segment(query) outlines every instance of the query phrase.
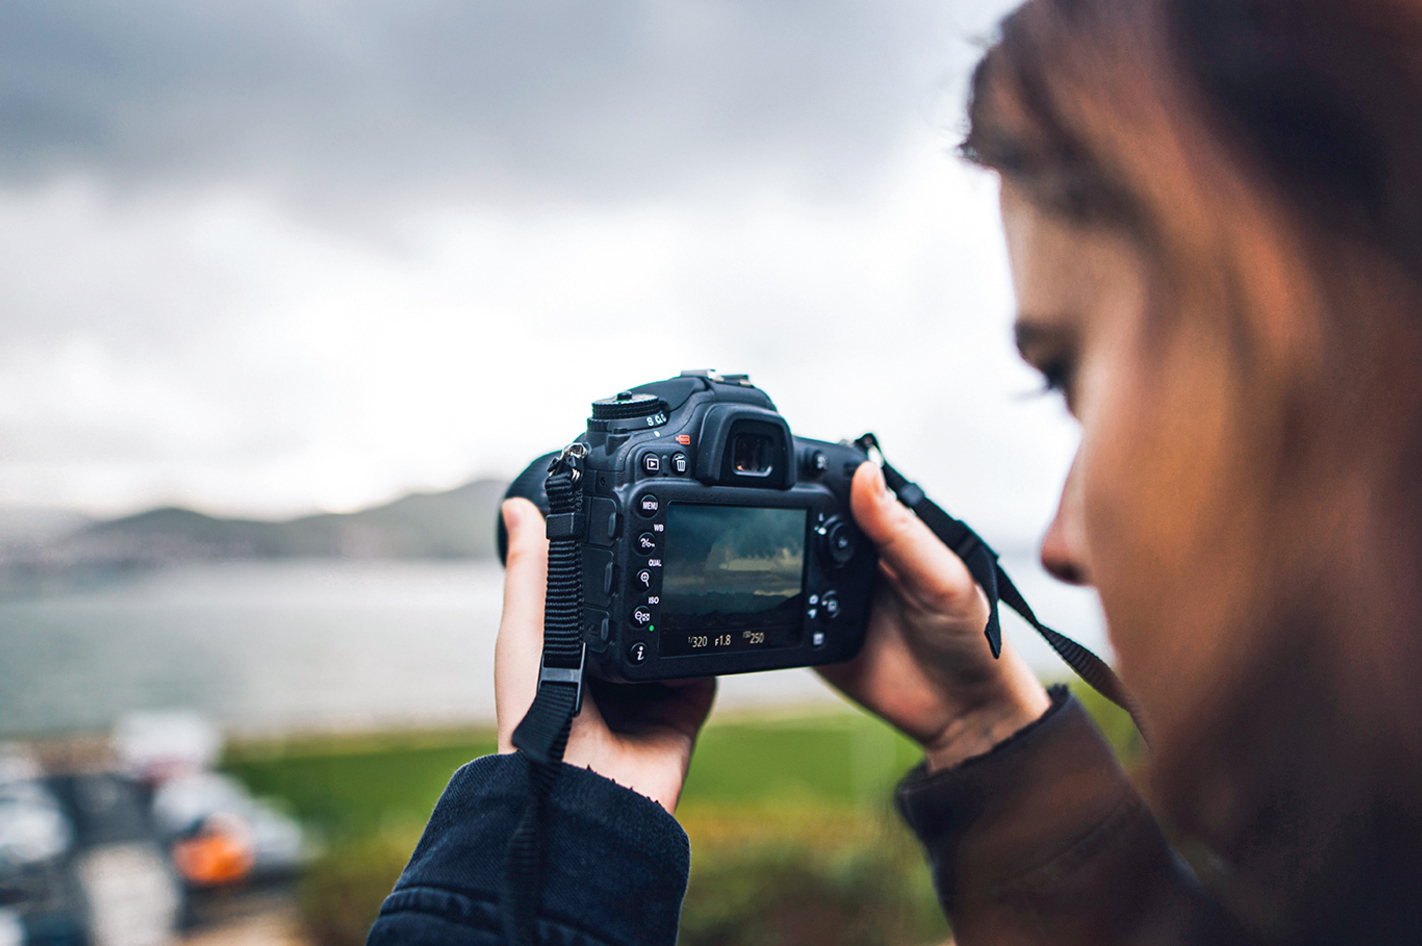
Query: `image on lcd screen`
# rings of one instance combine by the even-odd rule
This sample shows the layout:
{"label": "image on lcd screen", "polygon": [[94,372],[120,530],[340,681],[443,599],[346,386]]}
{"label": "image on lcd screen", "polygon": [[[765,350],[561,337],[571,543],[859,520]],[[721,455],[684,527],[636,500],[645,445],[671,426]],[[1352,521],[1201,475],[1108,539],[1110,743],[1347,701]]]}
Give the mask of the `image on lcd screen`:
{"label": "image on lcd screen", "polygon": [[[736,507],[672,503],[669,508],[662,588],[663,653],[689,653],[701,650],[740,649],[750,646],[783,646],[797,640],[801,621],[807,511],[803,509]],[[713,634],[704,646],[699,632],[733,632],[733,640]],[[740,633],[782,627],[782,633]]]}

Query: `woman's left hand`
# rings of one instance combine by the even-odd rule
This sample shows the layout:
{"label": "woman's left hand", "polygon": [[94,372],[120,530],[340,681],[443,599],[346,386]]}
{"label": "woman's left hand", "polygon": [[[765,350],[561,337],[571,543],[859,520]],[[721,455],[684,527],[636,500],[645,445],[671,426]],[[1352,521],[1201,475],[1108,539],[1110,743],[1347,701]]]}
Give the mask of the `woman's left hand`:
{"label": "woman's left hand", "polygon": [[[564,759],[569,764],[584,767],[656,801],[673,814],[690,764],[696,737],[710,710],[715,694],[714,678],[670,683],[619,685],[585,677],[582,708],[572,725]],[[544,520],[537,507],[525,499],[511,499],[504,502],[502,512],[509,537],[503,613],[496,646],[495,683],[499,752],[512,752],[511,735],[534,699],[541,660],[548,549]]]}

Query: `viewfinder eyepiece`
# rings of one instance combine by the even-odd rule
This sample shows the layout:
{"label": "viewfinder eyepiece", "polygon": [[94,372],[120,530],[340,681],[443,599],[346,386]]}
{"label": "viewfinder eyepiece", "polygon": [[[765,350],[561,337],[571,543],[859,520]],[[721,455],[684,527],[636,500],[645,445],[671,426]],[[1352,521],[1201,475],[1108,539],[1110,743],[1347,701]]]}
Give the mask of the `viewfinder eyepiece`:
{"label": "viewfinder eyepiece", "polygon": [[766,476],[773,470],[773,450],[767,437],[754,434],[738,434],[733,438],[732,455],[733,467],[739,475]]}

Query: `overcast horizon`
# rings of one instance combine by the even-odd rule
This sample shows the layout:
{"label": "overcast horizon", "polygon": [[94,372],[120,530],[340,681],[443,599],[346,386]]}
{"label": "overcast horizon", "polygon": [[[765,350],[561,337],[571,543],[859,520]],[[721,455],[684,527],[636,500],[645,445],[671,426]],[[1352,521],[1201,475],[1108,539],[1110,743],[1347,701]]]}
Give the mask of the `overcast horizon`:
{"label": "overcast horizon", "polygon": [[1020,543],[1037,536],[1050,514],[1077,435],[1056,398],[1023,398],[1039,384],[1011,351],[1012,305],[992,178],[954,158],[967,73],[1005,3],[907,1],[810,5],[752,0],[602,4],[266,2],[230,9],[165,0],[67,2],[0,9],[0,254],[0,507],[68,508],[106,517],[166,503],[258,518],[369,506],[413,490],[443,490],[478,476],[506,477],[580,431],[590,399],[694,367],[746,372],[771,395],[797,433],[833,440],[875,429],[894,462],[990,535]]}

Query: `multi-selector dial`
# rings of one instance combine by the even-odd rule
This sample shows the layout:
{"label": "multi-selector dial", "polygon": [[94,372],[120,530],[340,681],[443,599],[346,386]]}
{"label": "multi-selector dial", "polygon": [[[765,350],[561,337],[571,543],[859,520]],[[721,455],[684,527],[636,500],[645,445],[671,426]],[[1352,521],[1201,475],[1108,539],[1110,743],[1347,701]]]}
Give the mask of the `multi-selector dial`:
{"label": "multi-selector dial", "polygon": [[824,552],[835,565],[842,567],[848,564],[853,558],[857,549],[857,540],[853,529],[848,523],[836,516],[832,516],[817,529]]}

